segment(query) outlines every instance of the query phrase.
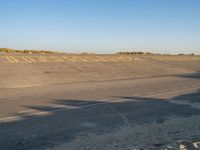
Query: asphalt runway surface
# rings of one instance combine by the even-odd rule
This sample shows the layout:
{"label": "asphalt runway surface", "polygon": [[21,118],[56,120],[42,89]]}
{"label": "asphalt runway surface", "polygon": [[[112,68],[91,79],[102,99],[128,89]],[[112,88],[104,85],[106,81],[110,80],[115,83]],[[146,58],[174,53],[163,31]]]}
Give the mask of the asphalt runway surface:
{"label": "asphalt runway surface", "polygon": [[[131,128],[129,134],[135,137],[134,142],[140,139],[131,130],[136,127],[141,127],[154,124],[163,126],[167,121],[175,119],[178,120],[185,119],[191,123],[195,132],[190,134],[191,129],[185,127],[183,135],[181,121],[174,124],[179,127],[174,134],[169,133],[168,138],[168,142],[178,140],[200,140],[200,83],[199,76],[187,75],[189,76],[182,76],[164,77],[114,81],[73,84],[53,85],[44,87],[28,88],[18,91],[20,89],[10,89],[9,96],[1,94],[0,101],[0,149],[5,150],[26,150],[39,149],[43,150],[48,149],[58,150],[89,149],[138,149],[143,146],[158,146],[150,140],[141,142],[140,144],[132,142],[128,137],[124,138],[123,134],[112,136],[111,141],[119,140],[115,143],[112,142],[108,143],[107,139],[107,135],[116,133],[122,128]],[[162,132],[154,136],[164,136]],[[156,142],[165,141],[164,137],[162,140],[156,140]],[[98,137],[103,137],[99,142]],[[95,138],[89,137],[95,134]],[[191,117],[196,117],[196,119],[191,119]],[[152,132],[151,139],[154,135]]]}

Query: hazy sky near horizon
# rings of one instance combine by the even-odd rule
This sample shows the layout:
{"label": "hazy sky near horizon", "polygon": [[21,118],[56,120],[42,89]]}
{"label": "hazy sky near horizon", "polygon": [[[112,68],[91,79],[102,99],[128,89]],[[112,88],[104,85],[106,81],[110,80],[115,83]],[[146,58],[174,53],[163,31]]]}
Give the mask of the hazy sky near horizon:
{"label": "hazy sky near horizon", "polygon": [[168,53],[200,53],[200,0],[0,0],[0,47],[6,47],[20,49],[38,49],[61,50],[68,52],[81,52],[86,51],[102,53],[110,53],[122,50],[144,50],[153,52]]}

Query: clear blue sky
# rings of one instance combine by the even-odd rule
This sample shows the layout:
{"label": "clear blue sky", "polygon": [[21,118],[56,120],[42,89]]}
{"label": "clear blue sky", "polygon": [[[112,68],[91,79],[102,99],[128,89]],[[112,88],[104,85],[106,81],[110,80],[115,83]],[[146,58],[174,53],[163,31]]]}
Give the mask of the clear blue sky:
{"label": "clear blue sky", "polygon": [[200,53],[200,0],[0,0],[0,47],[7,47],[21,49],[37,49],[64,50],[70,52],[75,52],[92,51],[102,53],[106,52],[107,53],[123,50],[145,50],[154,52],[175,53]]}

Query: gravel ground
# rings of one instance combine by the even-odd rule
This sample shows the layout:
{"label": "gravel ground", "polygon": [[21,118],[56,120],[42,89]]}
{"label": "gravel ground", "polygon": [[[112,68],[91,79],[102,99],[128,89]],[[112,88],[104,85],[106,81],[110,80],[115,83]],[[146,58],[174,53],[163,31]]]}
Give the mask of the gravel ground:
{"label": "gravel ground", "polygon": [[81,136],[70,142],[54,148],[49,150],[66,150],[70,149],[77,150],[93,150],[91,149],[100,150],[179,150],[177,149],[186,150],[200,150],[200,140],[199,131],[200,119],[199,121],[200,116],[195,116],[188,118],[184,119],[176,118],[171,118],[167,121],[162,124],[152,123],[154,124],[148,124],[140,126],[130,127],[125,127],[120,128],[117,132],[102,135],[88,134],[87,138]]}

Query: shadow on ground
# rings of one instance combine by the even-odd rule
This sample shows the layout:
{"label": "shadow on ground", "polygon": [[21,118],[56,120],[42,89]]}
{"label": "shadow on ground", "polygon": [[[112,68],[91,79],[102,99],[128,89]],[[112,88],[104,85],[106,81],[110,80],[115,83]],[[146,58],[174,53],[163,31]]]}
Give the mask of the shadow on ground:
{"label": "shadow on ground", "polygon": [[64,142],[68,142],[74,139],[78,136],[86,136],[90,133],[100,135],[117,131],[123,126],[137,126],[145,124],[160,123],[160,124],[171,118],[169,117],[188,117],[196,115],[200,115],[200,109],[191,107],[190,103],[200,103],[200,91],[196,91],[198,92],[177,96],[172,99],[176,101],[187,101],[188,104],[171,103],[171,100],[145,97],[117,97],[126,101],[113,103],[107,102],[102,102],[90,100],[60,99],[54,100],[54,104],[59,105],[66,106],[66,109],[40,106],[25,106],[28,108],[34,109],[38,111],[52,111],[47,114],[31,116],[25,116],[18,120],[11,122],[4,122],[0,123],[0,149],[7,150],[18,150],[41,149],[61,144]]}
{"label": "shadow on ground", "polygon": [[199,71],[195,73],[186,74],[178,75],[178,77],[188,78],[199,79],[200,79],[200,71]]}

